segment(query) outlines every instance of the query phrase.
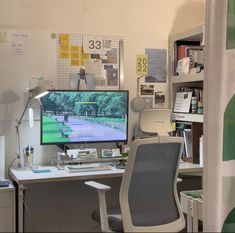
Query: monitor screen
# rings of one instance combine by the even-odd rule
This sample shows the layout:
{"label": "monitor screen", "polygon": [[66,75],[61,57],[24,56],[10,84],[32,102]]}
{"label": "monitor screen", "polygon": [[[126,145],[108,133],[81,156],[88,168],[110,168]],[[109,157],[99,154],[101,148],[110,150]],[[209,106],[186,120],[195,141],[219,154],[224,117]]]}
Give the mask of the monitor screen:
{"label": "monitor screen", "polygon": [[115,142],[126,142],[128,138],[128,91],[108,91],[100,90],[102,91],[93,90],[83,91],[81,90],[77,91],[67,90],[50,90],[48,94],[41,98],[41,144],[58,144],[81,143]]}

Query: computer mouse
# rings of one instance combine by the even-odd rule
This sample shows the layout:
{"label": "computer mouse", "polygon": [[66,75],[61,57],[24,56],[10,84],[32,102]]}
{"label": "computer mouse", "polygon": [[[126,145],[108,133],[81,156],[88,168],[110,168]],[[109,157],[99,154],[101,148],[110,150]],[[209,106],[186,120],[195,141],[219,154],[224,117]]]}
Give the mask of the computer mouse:
{"label": "computer mouse", "polygon": [[115,168],[120,169],[125,169],[126,165],[126,163],[124,162],[120,162],[116,164],[115,167]]}

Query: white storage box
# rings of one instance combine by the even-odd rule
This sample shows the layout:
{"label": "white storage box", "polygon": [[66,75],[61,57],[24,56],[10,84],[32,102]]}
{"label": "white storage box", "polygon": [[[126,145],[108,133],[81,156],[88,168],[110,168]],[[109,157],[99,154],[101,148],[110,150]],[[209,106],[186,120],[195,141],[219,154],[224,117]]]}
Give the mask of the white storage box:
{"label": "white storage box", "polygon": [[203,207],[202,190],[195,190],[193,191],[184,191],[180,193],[181,199],[181,204],[183,212],[187,214],[187,232],[198,232],[198,220],[203,220]]}

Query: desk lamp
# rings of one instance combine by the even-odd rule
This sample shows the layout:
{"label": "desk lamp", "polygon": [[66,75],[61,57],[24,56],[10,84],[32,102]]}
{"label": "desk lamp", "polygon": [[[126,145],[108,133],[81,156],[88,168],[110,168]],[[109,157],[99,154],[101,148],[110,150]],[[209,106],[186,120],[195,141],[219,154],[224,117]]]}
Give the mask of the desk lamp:
{"label": "desk lamp", "polygon": [[48,94],[48,90],[47,90],[42,86],[37,86],[34,88],[29,90],[28,92],[29,94],[27,103],[23,111],[19,120],[15,120],[17,121],[16,128],[17,141],[18,147],[17,159],[18,159],[17,169],[19,170],[22,169],[21,162],[21,158],[20,151],[21,153],[20,144],[20,134],[19,130],[21,123],[22,125],[22,120],[28,107],[31,105],[33,98],[38,99],[47,94]]}

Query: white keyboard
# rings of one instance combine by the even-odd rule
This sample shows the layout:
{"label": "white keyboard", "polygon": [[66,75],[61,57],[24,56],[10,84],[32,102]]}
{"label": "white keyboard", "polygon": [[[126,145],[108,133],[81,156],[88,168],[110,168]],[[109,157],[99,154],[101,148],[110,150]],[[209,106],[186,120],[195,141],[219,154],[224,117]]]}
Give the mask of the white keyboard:
{"label": "white keyboard", "polygon": [[113,168],[110,165],[101,163],[90,163],[88,164],[70,165],[66,165],[64,169],[66,169],[64,170],[70,173],[79,172],[99,171],[106,170],[110,170]]}

